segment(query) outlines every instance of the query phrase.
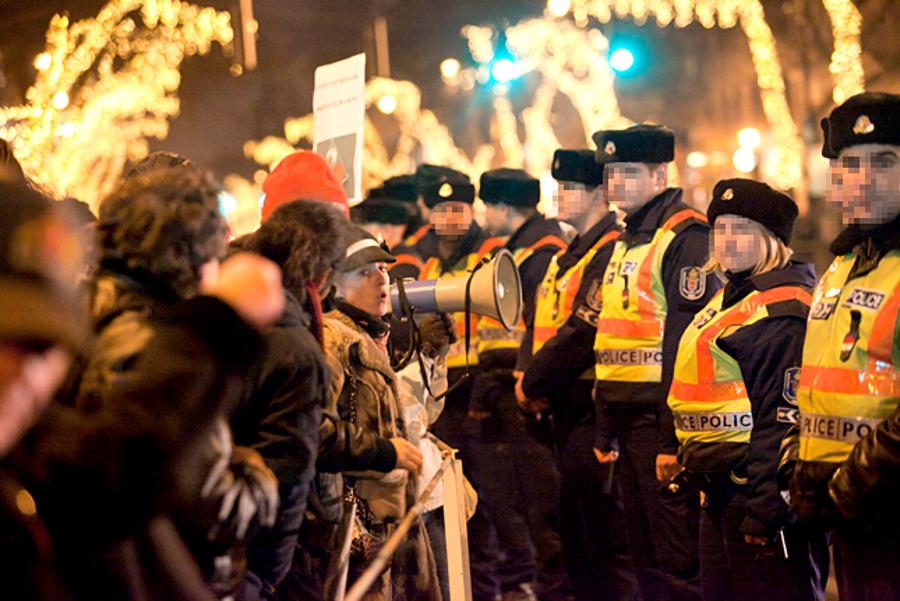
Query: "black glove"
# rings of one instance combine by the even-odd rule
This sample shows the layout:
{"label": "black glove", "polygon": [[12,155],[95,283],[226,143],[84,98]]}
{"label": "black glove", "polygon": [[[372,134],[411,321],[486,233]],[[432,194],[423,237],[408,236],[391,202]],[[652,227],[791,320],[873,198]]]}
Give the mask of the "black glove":
{"label": "black glove", "polygon": [[418,328],[421,336],[422,351],[426,356],[435,357],[445,350],[451,344],[455,343],[457,339],[453,318],[447,313],[435,313],[426,315],[418,324]]}
{"label": "black glove", "polygon": [[795,470],[790,481],[790,501],[792,508],[801,521],[810,526],[825,529],[831,529],[838,520],[839,514],[828,492],[828,481],[814,481],[807,476],[803,470]]}

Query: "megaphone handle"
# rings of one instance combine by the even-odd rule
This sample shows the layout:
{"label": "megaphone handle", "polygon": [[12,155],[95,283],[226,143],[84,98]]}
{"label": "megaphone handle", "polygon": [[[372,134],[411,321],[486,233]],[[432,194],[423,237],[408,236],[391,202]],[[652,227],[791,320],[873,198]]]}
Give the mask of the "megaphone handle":
{"label": "megaphone handle", "polygon": [[438,401],[445,398],[449,393],[457,389],[463,383],[471,377],[470,368],[469,351],[471,339],[471,299],[470,292],[471,286],[475,273],[482,267],[490,262],[492,255],[488,255],[484,257],[472,268],[466,281],[465,292],[464,310],[465,330],[465,372],[440,395],[434,395],[430,388],[421,354],[417,352],[417,356],[421,373],[426,390],[431,397]]}
{"label": "megaphone handle", "polygon": [[403,278],[398,278],[396,282],[401,309],[403,315],[410,323],[410,330],[408,340],[408,348],[400,359],[392,367],[396,370],[400,370],[407,366],[414,352],[416,352],[418,330],[413,315],[414,311],[408,299],[403,281]]}
{"label": "megaphone handle", "polygon": [[464,312],[465,328],[465,372],[467,378],[470,371],[469,355],[471,336],[471,285],[475,275],[480,268],[490,262],[491,255],[486,255],[480,259],[472,269],[466,281],[465,292]]}

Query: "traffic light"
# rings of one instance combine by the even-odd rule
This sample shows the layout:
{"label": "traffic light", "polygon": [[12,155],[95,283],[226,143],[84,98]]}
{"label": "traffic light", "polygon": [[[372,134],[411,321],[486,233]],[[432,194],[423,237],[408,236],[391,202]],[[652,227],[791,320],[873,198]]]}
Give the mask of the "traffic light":
{"label": "traffic light", "polygon": [[505,84],[515,79],[519,76],[518,69],[518,65],[510,58],[503,57],[493,61],[491,65],[490,71],[492,79],[498,83]]}
{"label": "traffic light", "polygon": [[518,78],[522,75],[522,69],[515,56],[511,52],[507,46],[505,35],[501,34],[499,39],[492,59],[489,65],[489,72],[492,83],[504,85],[509,83]]}
{"label": "traffic light", "polygon": [[617,73],[624,73],[633,68],[635,61],[633,52],[627,48],[617,48],[611,52],[608,59],[610,67]]}
{"label": "traffic light", "polygon": [[617,78],[632,79],[647,75],[648,70],[652,67],[647,47],[647,40],[642,36],[636,33],[617,32],[610,39],[609,52],[607,56],[608,63]]}

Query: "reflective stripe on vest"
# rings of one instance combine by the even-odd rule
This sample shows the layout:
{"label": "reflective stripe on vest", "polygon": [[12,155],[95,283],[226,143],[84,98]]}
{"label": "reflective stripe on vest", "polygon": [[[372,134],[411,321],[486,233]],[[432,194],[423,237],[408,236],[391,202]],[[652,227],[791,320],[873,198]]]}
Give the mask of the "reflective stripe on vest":
{"label": "reflective stripe on vest", "polygon": [[402,244],[405,246],[414,247],[432,228],[432,224],[426,224],[421,226],[417,231],[411,234],[404,239]]}
{"label": "reflective stripe on vest", "polygon": [[[437,257],[431,257],[425,263],[421,271],[420,280],[427,280],[459,276],[467,273],[477,265],[479,261],[504,244],[504,239],[491,237],[487,239],[481,246],[478,251],[465,256],[450,271],[442,272],[441,260]],[[458,312],[452,314],[458,341],[451,345],[448,354],[446,363],[448,368],[466,367],[465,348],[465,333],[466,329],[464,312]],[[478,362],[477,356],[479,339],[476,327],[479,321],[480,316],[474,313],[470,315],[471,333],[469,349],[469,363],[476,366]]]}
{"label": "reflective stripe on vest", "polygon": [[[610,231],[600,237],[578,262],[560,275],[558,261],[565,254],[565,250],[559,251],[551,261],[536,295],[532,355],[536,353],[557,334],[559,330],[572,315],[575,299],[582,283],[584,272],[602,247],[618,238],[620,231]],[[594,369],[592,367],[579,377],[591,381],[594,377]]]}
{"label": "reflective stripe on vest", "polygon": [[875,269],[863,275],[848,280],[857,256],[851,253],[835,259],[817,286],[807,327],[798,392],[798,403],[800,410],[800,460],[836,463],[846,459],[856,442],[870,434],[879,423],[894,411],[900,398],[900,376],[897,369],[900,352],[898,345],[898,309],[900,305],[900,250],[892,250],[882,257]]}
{"label": "reflective stripe on vest", "polygon": [[[749,443],[753,422],[750,403],[739,364],[718,346],[718,341],[725,335],[731,335],[741,328],[754,324],[767,317],[769,305],[790,300],[797,300],[809,306],[810,294],[805,289],[795,286],[782,286],[760,292],[756,290],[731,307],[723,310],[724,289],[720,289],[684,332],[679,343],[672,383],[667,400],[675,418],[676,434],[682,447],[695,443]],[[773,374],[772,377],[781,378],[783,374]]]}
{"label": "reflective stripe on vest", "polygon": [[390,265],[390,270],[401,265],[411,265],[421,272],[424,265],[422,261],[415,255],[407,253],[401,253],[394,255],[396,262]]}
{"label": "reflective stripe on vest", "polygon": [[[478,353],[495,350],[506,349],[516,349],[520,346],[525,334],[525,326],[524,319],[520,318],[511,331],[507,331],[499,321],[491,317],[482,316],[478,325],[479,342]],[[566,243],[556,235],[547,235],[529,246],[516,249],[512,252],[514,260],[519,269],[537,250],[547,247],[554,247],[560,250],[566,248]],[[523,296],[532,292],[523,290]]]}
{"label": "reflective stripe on vest", "polygon": [[[604,276],[602,286],[602,308],[599,316],[594,346],[597,361],[595,370],[596,380],[643,383],[660,383],[662,373],[662,343],[667,304],[662,276],[662,261],[666,251],[676,235],[673,229],[688,219],[706,220],[702,214],[692,209],[683,209],[674,214],[656,231],[650,242],[630,247],[619,237]],[[643,351],[636,355],[622,351]]]}

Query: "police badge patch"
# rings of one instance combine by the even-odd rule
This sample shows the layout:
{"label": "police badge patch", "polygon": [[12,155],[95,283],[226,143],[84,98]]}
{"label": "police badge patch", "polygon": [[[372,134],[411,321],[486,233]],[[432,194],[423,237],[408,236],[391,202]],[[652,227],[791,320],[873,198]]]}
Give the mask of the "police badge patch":
{"label": "police badge patch", "polygon": [[679,290],[682,297],[687,300],[692,301],[696,301],[704,296],[706,287],[706,277],[702,270],[696,266],[690,266],[680,269]]}
{"label": "police badge patch", "polygon": [[793,405],[797,405],[797,390],[799,385],[800,367],[792,367],[785,370],[784,374],[782,396],[787,402]]}
{"label": "police badge patch", "polygon": [[592,310],[598,313],[602,310],[602,286],[600,280],[594,280],[591,284],[584,301],[587,306]]}

